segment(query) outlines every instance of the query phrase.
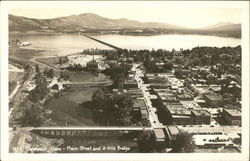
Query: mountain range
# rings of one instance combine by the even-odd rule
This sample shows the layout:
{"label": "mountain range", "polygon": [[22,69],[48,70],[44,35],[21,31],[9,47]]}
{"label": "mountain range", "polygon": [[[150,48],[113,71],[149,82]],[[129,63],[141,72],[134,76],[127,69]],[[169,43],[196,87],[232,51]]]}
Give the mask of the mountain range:
{"label": "mountain range", "polygon": [[86,13],[84,14],[67,16],[50,19],[39,19],[22,17],[13,15],[9,15],[9,32],[28,32],[32,31],[41,32],[81,32],[100,33],[104,31],[110,31],[122,34],[168,34],[172,33],[183,34],[195,34],[218,35],[225,36],[240,37],[241,33],[241,24],[234,24],[230,22],[221,22],[212,26],[205,27],[197,29],[192,29],[181,26],[171,24],[155,22],[142,22],[134,20],[129,20],[125,18],[117,19],[113,19],[107,18],[91,13]]}

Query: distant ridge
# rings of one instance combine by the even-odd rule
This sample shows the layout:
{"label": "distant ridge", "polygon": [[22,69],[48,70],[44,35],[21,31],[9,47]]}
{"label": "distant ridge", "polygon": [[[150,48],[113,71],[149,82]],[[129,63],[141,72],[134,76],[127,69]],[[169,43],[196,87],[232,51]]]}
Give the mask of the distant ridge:
{"label": "distant ridge", "polygon": [[50,19],[38,19],[22,17],[11,15],[9,15],[9,26],[11,30],[18,30],[27,28],[36,29],[42,29],[46,28],[55,29],[67,29],[72,30],[72,29],[76,30],[83,29],[118,29],[129,28],[127,29],[134,28],[154,28],[175,29],[187,29],[184,27],[165,23],[149,22],[142,22],[134,20],[129,20],[124,18],[118,19],[113,19],[105,18],[95,14],[90,13],[86,13],[84,14],[67,16],[65,17],[61,17]]}
{"label": "distant ridge", "polygon": [[235,24],[231,22],[220,22],[214,25],[210,26],[208,26],[200,29],[205,30],[241,30],[241,24]]}
{"label": "distant ridge", "polygon": [[[163,23],[155,22],[142,22],[134,20],[129,20],[125,18],[115,19],[106,18],[92,13],[84,13],[84,14],[53,18],[54,19],[39,19],[22,17],[9,14],[9,31],[12,32],[65,32],[75,33],[80,32],[99,34],[105,32],[113,32],[120,34],[152,34],[150,35],[159,34],[196,34],[215,35],[222,36],[241,37],[241,24],[234,24],[230,22],[221,22],[217,24],[210,26],[198,29],[192,29],[185,27],[172,24]],[[130,31],[134,29],[136,31]]]}

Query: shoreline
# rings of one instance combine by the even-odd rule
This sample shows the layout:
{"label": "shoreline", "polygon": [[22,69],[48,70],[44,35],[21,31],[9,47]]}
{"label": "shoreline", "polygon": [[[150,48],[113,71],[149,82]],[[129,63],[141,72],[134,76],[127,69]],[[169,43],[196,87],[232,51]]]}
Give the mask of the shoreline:
{"label": "shoreline", "polygon": [[[116,34],[108,33],[110,34],[93,33],[84,33],[84,34],[97,36],[102,35],[112,35],[129,36],[151,36],[168,35],[192,35],[205,36],[209,36],[224,37],[229,38],[242,39],[242,37],[240,36],[234,36],[219,34],[213,34],[215,33],[209,34],[201,34],[197,33],[193,34],[189,33],[167,33],[151,34],[146,33],[140,34],[121,34]],[[11,32],[10,30],[9,35],[14,34],[33,34],[48,35],[46,34],[53,35],[81,35],[77,32],[78,33],[71,32],[73,33],[61,32],[62,33],[54,32]]]}
{"label": "shoreline", "polygon": [[[43,59],[49,59],[58,58],[58,59],[63,57],[76,56],[80,55],[81,53],[82,52],[76,52],[78,53],[74,53],[62,56],[53,56],[39,57],[35,57],[30,59],[30,61],[34,62],[35,63],[45,65],[53,68],[57,70],[60,70],[65,71],[65,69],[62,69],[66,67],[58,67],[52,64],[44,62],[45,61],[40,61]],[[99,61],[103,59],[103,57],[98,55],[99,57],[95,59]],[[85,58],[88,59],[84,61],[87,63],[90,62],[88,58]],[[91,55],[81,54],[86,56],[91,56],[92,58],[92,55]]]}

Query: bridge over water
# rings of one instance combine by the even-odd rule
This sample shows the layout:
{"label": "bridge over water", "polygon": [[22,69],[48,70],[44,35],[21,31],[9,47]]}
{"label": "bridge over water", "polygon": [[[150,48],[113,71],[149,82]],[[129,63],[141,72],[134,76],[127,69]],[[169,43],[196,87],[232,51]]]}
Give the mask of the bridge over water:
{"label": "bridge over water", "polygon": [[82,35],[93,40],[105,45],[110,47],[116,50],[121,50],[123,49],[116,46],[103,41],[97,39],[82,33],[80,34]]}

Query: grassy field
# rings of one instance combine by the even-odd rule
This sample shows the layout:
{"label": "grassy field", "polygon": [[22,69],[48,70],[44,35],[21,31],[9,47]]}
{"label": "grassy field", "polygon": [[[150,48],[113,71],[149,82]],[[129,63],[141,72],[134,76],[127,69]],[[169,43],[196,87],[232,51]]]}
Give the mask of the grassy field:
{"label": "grassy field", "polygon": [[91,100],[92,94],[95,89],[96,88],[89,88],[89,89],[70,91],[65,91],[60,94],[56,99],[56,97],[49,100],[46,104],[46,108],[50,109],[54,112],[50,115],[50,117],[54,123],[55,122],[57,126],[61,125],[65,126],[67,120],[67,125],[70,126],[98,126],[100,125],[92,120],[94,120],[92,111],[93,103]]}

